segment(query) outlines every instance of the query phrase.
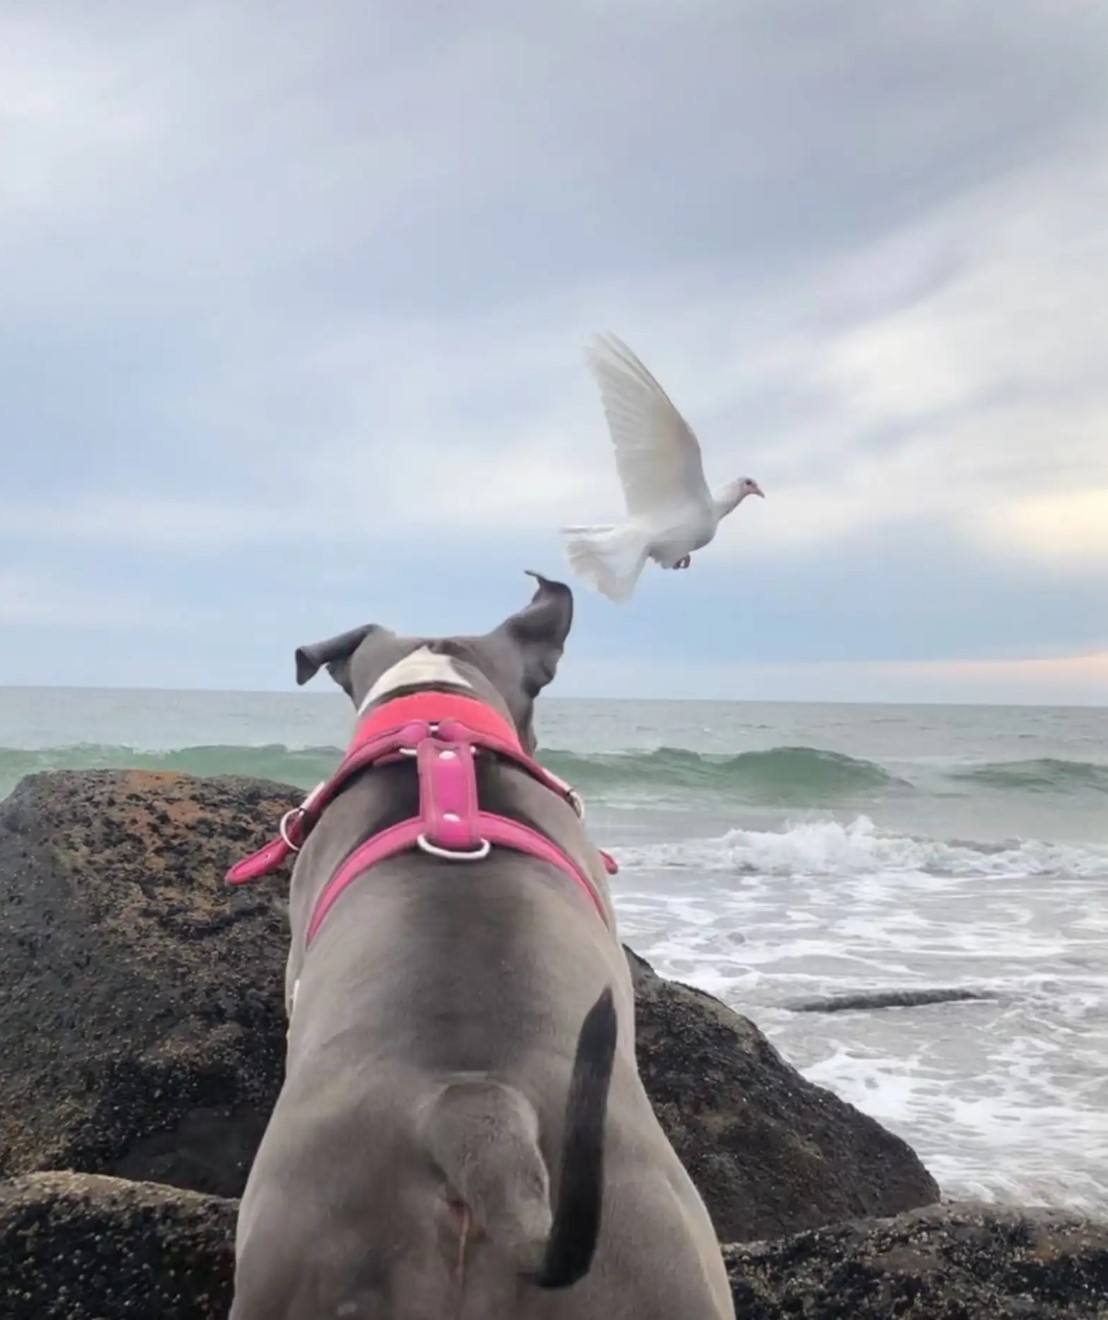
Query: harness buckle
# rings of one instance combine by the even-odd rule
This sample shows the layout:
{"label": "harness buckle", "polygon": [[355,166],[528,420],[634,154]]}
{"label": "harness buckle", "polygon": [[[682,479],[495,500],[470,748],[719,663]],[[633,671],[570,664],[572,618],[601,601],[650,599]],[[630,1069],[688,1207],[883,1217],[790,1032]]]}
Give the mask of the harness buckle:
{"label": "harness buckle", "polygon": [[427,854],[449,861],[479,861],[487,858],[491,851],[491,843],[486,839],[482,838],[476,849],[460,851],[444,848],[431,842],[426,835],[421,833],[417,838],[416,842],[418,847]]}

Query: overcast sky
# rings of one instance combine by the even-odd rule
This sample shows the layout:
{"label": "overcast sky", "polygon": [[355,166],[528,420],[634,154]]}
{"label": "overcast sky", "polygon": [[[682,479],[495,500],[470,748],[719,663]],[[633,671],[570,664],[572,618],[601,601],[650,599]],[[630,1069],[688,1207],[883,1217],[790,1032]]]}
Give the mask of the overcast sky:
{"label": "overcast sky", "polygon": [[745,503],[685,574],[648,570],[632,602],[618,607],[579,589],[577,621],[556,692],[569,694],[1076,702],[1108,700],[1108,6],[1075,0],[810,0],[561,0],[560,4],[228,3],[40,3],[0,12],[0,683],[290,688],[294,646],[370,620],[424,633],[484,630],[528,598],[527,567],[565,575],[556,525],[622,512],[603,416],[580,349],[595,330],[619,333],[653,369],[701,437],[710,482],[752,474],[769,498]]}

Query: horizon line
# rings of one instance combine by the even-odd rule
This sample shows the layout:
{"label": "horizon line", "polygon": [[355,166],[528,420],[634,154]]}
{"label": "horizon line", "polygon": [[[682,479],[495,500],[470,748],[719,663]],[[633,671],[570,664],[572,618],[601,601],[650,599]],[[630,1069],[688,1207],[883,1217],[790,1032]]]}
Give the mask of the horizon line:
{"label": "horizon line", "polygon": [[[647,703],[694,705],[717,704],[784,706],[928,707],[941,708],[1099,710],[1108,709],[1108,701],[1048,701],[1018,700],[989,702],[965,699],[946,699],[912,698],[893,700],[864,700],[833,698],[797,698],[642,696],[633,697],[596,694],[560,695],[556,693],[542,693],[539,699],[570,702]],[[343,697],[339,690],[306,690],[298,688],[208,688],[147,685],[0,683],[0,691],[143,693],[166,695],[230,696],[286,696],[322,699]]]}

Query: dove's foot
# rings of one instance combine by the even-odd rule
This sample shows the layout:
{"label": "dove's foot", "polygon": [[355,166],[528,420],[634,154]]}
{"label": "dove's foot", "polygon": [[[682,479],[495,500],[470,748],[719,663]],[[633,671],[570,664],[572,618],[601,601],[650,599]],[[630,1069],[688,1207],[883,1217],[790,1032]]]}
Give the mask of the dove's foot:
{"label": "dove's foot", "polygon": [[678,570],[683,569],[689,569],[691,562],[691,555],[686,555],[674,563],[674,569]]}

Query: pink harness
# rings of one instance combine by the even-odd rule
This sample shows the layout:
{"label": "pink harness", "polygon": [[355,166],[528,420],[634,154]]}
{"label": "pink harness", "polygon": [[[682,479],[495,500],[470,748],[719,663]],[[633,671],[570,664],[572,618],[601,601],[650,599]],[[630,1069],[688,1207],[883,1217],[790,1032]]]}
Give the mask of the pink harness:
{"label": "pink harness", "polygon": [[[530,855],[561,870],[585,894],[606,924],[607,913],[590,877],[563,849],[539,832],[518,821],[482,810],[478,798],[474,755],[484,751],[511,761],[572,805],[579,816],[583,814],[578,794],[525,753],[510,722],[483,703],[471,697],[425,690],[390,701],[371,711],[360,723],[337,771],[311,791],[300,805],[281,817],[279,837],[229,869],[225,880],[232,885],[248,883],[274,871],[299,848],[328,805],[351,776],[363,769],[414,757],[419,780],[419,814],[380,831],[353,850],[323,887],[310,920],[305,943],[309,943],[344,890],[365,871],[386,859],[415,848],[448,862],[477,862],[487,857],[494,846]],[[599,852],[609,875],[619,868],[608,854]]]}

